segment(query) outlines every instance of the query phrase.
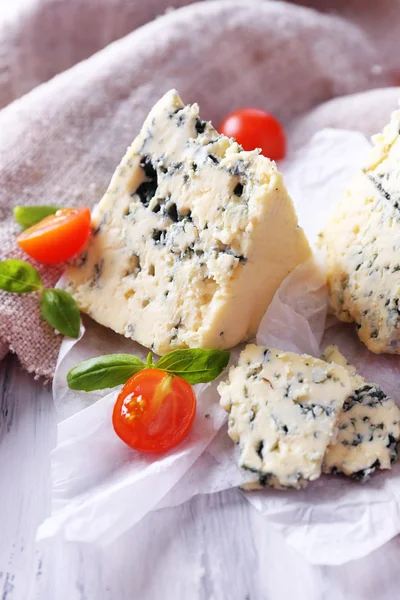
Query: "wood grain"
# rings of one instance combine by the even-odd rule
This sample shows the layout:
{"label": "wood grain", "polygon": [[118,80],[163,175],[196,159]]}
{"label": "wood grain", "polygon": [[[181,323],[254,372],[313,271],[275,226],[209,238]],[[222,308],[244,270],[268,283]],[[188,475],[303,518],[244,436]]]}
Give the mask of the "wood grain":
{"label": "wood grain", "polygon": [[1,483],[0,504],[0,586],[1,600],[27,599],[28,575],[36,564],[34,538],[37,527],[50,509],[49,478],[50,450],[55,441],[55,416],[50,389],[45,387],[23,371],[15,358],[9,355],[0,364],[0,479]]}
{"label": "wood grain", "polygon": [[285,600],[292,598],[303,600],[389,600],[399,597],[400,575],[398,564],[400,552],[400,538],[396,539],[366,558],[340,567],[313,567],[293,551],[273,528],[267,525],[259,513],[252,508],[239,491],[233,490],[208,496],[198,496],[180,507],[162,510],[149,515],[117,545],[98,550],[62,546],[59,551],[64,577],[52,581],[51,568],[54,563],[54,551],[41,557],[35,549],[34,537],[38,525],[50,512],[50,451],[55,442],[56,418],[49,389],[22,371],[15,358],[8,356],[0,366],[0,600],[84,600]]}

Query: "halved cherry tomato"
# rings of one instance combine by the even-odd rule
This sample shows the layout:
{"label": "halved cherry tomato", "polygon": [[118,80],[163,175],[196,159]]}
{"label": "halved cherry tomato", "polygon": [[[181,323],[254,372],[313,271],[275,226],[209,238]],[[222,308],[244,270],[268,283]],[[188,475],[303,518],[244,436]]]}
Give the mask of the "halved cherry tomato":
{"label": "halved cherry tomato", "polygon": [[193,389],[189,383],[179,377],[171,375],[159,369],[149,368],[138,372],[127,381],[118,397],[113,412],[113,425],[116,433],[124,442],[134,449],[144,452],[155,453],[167,451],[181,442],[188,433],[192,425],[196,410],[196,399]]}
{"label": "halved cherry tomato", "polygon": [[53,215],[48,216],[38,223],[27,229],[17,237],[17,242],[22,249],[30,256],[39,262],[50,264],[63,262],[74,256],[82,247],[89,237],[91,216],[89,207],[82,208],[60,209]]}
{"label": "halved cherry tomato", "polygon": [[271,114],[262,110],[254,108],[244,108],[235,111],[228,115],[218,128],[219,132],[229,137],[234,137],[239,144],[246,150],[250,151],[256,148],[261,148],[263,155],[273,160],[279,160],[284,158],[286,153],[286,137],[282,126],[278,120]]}

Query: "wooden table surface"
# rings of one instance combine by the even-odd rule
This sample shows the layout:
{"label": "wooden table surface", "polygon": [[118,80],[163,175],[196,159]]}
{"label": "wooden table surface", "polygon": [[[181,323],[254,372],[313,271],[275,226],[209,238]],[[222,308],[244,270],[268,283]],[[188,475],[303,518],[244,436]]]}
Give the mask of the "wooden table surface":
{"label": "wooden table surface", "polygon": [[[68,579],[68,591],[63,583],[51,589],[45,585],[40,586],[40,580],[46,581],[47,569],[52,568],[35,548],[35,535],[37,527],[50,512],[50,452],[56,437],[56,417],[50,389],[23,372],[15,358],[8,356],[0,365],[0,600],[9,600],[142,600],[285,600],[291,598],[298,600],[394,600],[400,597],[400,538],[395,539],[366,558],[338,567],[312,566],[287,545],[280,535],[269,527],[238,491],[232,490],[208,496],[199,496],[177,508],[161,510],[146,517],[125,541],[123,546],[110,548],[97,557],[88,569],[80,557],[76,568]],[[68,553],[63,555],[67,569]]]}

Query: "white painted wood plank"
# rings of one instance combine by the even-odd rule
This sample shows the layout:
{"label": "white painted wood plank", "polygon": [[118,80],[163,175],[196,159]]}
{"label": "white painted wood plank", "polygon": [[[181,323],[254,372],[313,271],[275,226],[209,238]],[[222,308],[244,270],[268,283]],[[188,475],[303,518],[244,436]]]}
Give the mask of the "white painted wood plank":
{"label": "white painted wood plank", "polygon": [[[93,550],[69,548],[73,566],[72,573],[67,571],[68,559],[63,545],[59,559],[65,567],[65,578],[61,581],[59,577],[44,597],[61,600],[193,600],[306,600],[391,600],[398,597],[397,591],[400,581],[398,566],[399,543],[396,539],[366,559],[349,563],[341,567],[313,567],[287,546],[281,536],[274,531],[237,491],[232,490],[219,494],[198,497],[176,509],[167,509],[148,516],[122,540],[96,555]],[[66,592],[60,596],[57,589]]]}
{"label": "white painted wood plank", "polygon": [[37,526],[49,511],[49,464],[50,450],[55,441],[55,413],[50,390],[23,371],[15,358],[9,356],[0,363],[0,599],[5,600],[27,599],[28,571],[36,566],[34,539]]}

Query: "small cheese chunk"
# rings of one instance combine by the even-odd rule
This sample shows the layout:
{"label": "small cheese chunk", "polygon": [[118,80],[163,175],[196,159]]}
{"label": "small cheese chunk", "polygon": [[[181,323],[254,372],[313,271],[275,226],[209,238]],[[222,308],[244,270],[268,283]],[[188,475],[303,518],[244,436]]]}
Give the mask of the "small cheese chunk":
{"label": "small cheese chunk", "polygon": [[303,231],[298,225],[294,208],[275,164],[257,151],[245,152],[238,144],[217,132],[211,124],[200,119],[197,104],[184,106],[176,91],[169,91],[152,109],[142,129],[114,174],[108,190],[93,214],[94,232],[84,253],[67,272],[67,289],[75,299],[80,309],[102,324],[162,354],[174,349],[188,347],[228,348],[255,334],[261,319],[281,282],[295,267],[310,257],[311,251]]}
{"label": "small cheese chunk", "polygon": [[367,382],[360,376],[356,374],[354,368],[347,364],[346,359],[341,355],[336,346],[329,346],[325,351],[323,356],[325,360],[346,366],[351,376],[353,392],[345,401],[338,420],[338,430],[336,442],[328,447],[324,460],[323,471],[327,473],[341,473],[361,481],[366,481],[377,468],[384,469],[390,469],[392,464],[397,457],[397,452],[400,436],[400,410],[392,399],[387,396],[377,384]]}
{"label": "small cheese chunk", "polygon": [[343,322],[356,322],[359,337],[372,352],[400,354],[400,136],[400,110],[392,115],[391,123],[384,129],[383,134],[373,137],[374,145],[369,162],[365,169],[357,175],[320,237],[319,246],[326,251],[328,267],[328,282],[331,304],[336,315]]}
{"label": "small cheese chunk", "polygon": [[351,376],[344,367],[305,355],[299,355],[249,344],[241,354],[237,366],[230,369],[227,382],[219,384],[222,407],[229,413],[228,432],[233,441],[240,445],[240,466],[258,474],[260,486],[269,485],[279,488],[293,487],[299,488],[320,476],[326,448],[333,438],[339,413],[345,401],[351,393]]}
{"label": "small cheese chunk", "polygon": [[[356,376],[357,374],[355,367],[349,364],[346,358],[341,353],[336,345],[333,344],[326,347],[322,355],[322,359],[330,363],[334,363],[344,367],[348,371],[351,376]],[[360,379],[362,379],[359,375]]]}

